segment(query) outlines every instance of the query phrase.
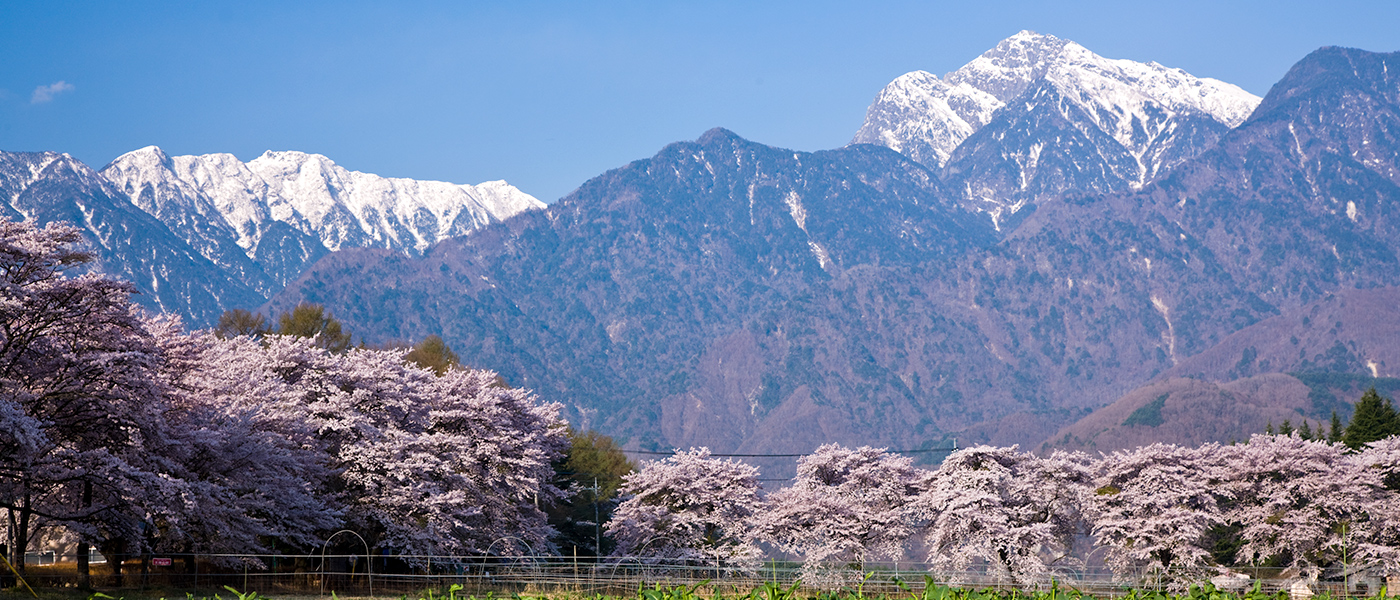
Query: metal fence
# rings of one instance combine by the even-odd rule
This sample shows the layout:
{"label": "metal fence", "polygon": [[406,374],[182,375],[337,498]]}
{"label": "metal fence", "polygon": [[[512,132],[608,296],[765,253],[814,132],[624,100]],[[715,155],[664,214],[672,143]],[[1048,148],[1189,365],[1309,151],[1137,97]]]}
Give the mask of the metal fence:
{"label": "metal fence", "polygon": [[[124,560],[120,576],[110,561],[90,565],[90,585],[99,589],[194,590],[197,597],[211,595],[227,586],[243,591],[278,596],[351,595],[417,598],[429,589],[436,594],[454,585],[461,586],[458,595],[571,593],[621,595],[635,594],[639,587],[704,585],[711,592],[745,594],[769,581],[785,587],[796,585],[809,594],[859,586],[865,594],[892,595],[924,589],[927,581],[954,587],[999,588],[1046,588],[1077,589],[1102,597],[1118,596],[1132,589],[1178,589],[1190,583],[1202,583],[1216,573],[1206,572],[1189,577],[1164,578],[1151,571],[1124,575],[1104,569],[1062,569],[1039,581],[1012,583],[987,570],[935,574],[923,563],[891,562],[823,566],[805,571],[801,563],[773,561],[748,569],[689,561],[669,561],[636,557],[601,557],[524,556],[520,557],[347,555],[205,555],[162,554]],[[41,564],[28,564],[23,577],[31,587],[72,587],[79,584],[76,557],[59,555]],[[1357,569],[1334,581],[1311,582],[1312,591],[1337,597],[1374,595],[1384,582]],[[1284,578],[1277,569],[1245,569],[1228,582],[1243,591],[1258,582],[1265,592],[1287,590],[1297,580]]]}

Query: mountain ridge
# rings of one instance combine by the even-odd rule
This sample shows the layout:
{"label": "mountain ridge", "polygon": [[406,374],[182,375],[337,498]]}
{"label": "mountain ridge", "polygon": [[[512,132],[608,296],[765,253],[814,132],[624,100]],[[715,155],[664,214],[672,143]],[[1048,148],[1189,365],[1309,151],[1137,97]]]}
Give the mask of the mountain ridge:
{"label": "mountain ridge", "polygon": [[[317,259],[329,253],[317,224],[350,225],[360,228],[360,236],[340,235],[339,243],[375,243],[404,252],[422,251],[428,242],[465,233],[523,210],[536,210],[544,204],[500,180],[473,186],[390,178],[344,170],[325,157],[303,153],[268,153],[252,166],[265,171],[309,163],[308,174],[323,176],[322,196],[346,196],[367,218],[362,218],[342,204],[323,203],[319,223],[306,218],[301,211],[318,203],[295,189],[274,190],[246,164],[229,154],[170,157],[157,147],[151,146],[122,155],[99,172],[66,154],[0,152],[0,212],[10,219],[65,220],[85,228],[98,261],[90,268],[131,281],[139,291],[137,301],[148,309],[181,315],[193,327],[212,326],[226,309],[258,307]],[[331,238],[335,227],[322,227]],[[300,167],[283,169],[298,175]],[[314,188],[314,181],[301,186]]]}
{"label": "mountain ridge", "polygon": [[[952,187],[961,187],[968,206],[988,213],[997,224],[1033,200],[1041,201],[1065,192],[1105,192],[1138,188],[1212,144],[1221,134],[1244,121],[1260,100],[1236,86],[1150,63],[1104,58],[1071,41],[1023,30],[942,79],[920,70],[901,76],[878,93],[852,143],[872,143],[891,147],[940,172]],[[1042,152],[1050,147],[1052,168],[1042,168]]]}
{"label": "mountain ridge", "polygon": [[[1038,197],[997,232],[962,196],[956,183],[888,148],[858,143],[836,152],[802,153],[767,147],[717,129],[595,178],[555,205],[433,248],[424,259],[371,257],[320,264],[268,305],[275,310],[303,300],[322,302],[371,335],[408,338],[439,332],[468,360],[570,404],[571,417],[644,448],[705,445],[732,451],[806,451],[821,441],[915,447],[947,441],[1036,444],[1245,328],[1346,286],[1400,285],[1391,207],[1400,199],[1385,176],[1400,156],[1388,146],[1373,148],[1371,165],[1348,158],[1358,145],[1382,143],[1396,103],[1349,88],[1314,84],[1313,104],[1272,104],[1165,174],[1137,189]],[[1294,134],[1311,150],[1303,162],[1291,154]]]}
{"label": "mountain ridge", "polygon": [[241,282],[233,279],[168,230],[162,223],[131,204],[123,194],[97,172],[68,155],[51,152],[21,153],[0,152],[0,195],[7,217],[31,219],[41,224],[56,221],[67,221],[85,229],[87,242],[97,259],[87,270],[103,271],[131,282],[140,292],[134,300],[148,309],[182,315],[193,324],[211,323],[226,309],[256,304],[262,296]]}
{"label": "mountain ridge", "polygon": [[229,154],[169,157],[155,145],[123,154],[101,170],[139,206],[191,240],[206,257],[249,278],[265,296],[277,291],[322,255],[342,247],[383,247],[419,254],[431,244],[454,235],[460,235],[519,212],[544,207],[543,203],[500,180],[475,186],[387,177],[343,169],[325,156],[294,151],[267,152],[246,163]]}
{"label": "mountain ridge", "polygon": [[[961,443],[1041,444],[1107,405],[1126,415],[1154,405],[1164,420],[1186,405],[1220,410],[1230,398],[1251,399],[1234,408],[1239,423],[1298,407],[1259,400],[1258,390],[1282,390],[1300,407],[1298,389],[1320,390],[1292,375],[1267,372],[1300,349],[1276,339],[1238,344],[1271,329],[1255,327],[1353,289],[1400,287],[1400,92],[1387,69],[1400,55],[1325,47],[1302,58],[1242,122],[1136,118],[1145,133],[1134,155],[1116,137],[1133,121],[1131,105],[1100,106],[1046,76],[1055,69],[1030,47],[998,53],[1003,71],[980,68],[989,89],[1009,98],[936,169],[878,143],[804,153],[748,141],[720,127],[599,175],[558,202],[504,219],[471,221],[470,214],[382,209],[386,192],[401,189],[379,177],[372,185],[308,153],[268,153],[246,164],[229,155],[178,158],[145,148],[148,169],[134,169],[119,188],[99,175],[67,173],[51,182],[104,206],[127,200],[130,227],[187,231],[192,241],[174,254],[213,273],[208,282],[244,280],[254,267],[264,270],[263,290],[280,286],[279,276],[291,282],[263,305],[263,312],[285,311],[303,300],[322,304],[368,342],[442,336],[466,362],[565,403],[571,422],[601,430],[636,449],[707,445],[728,452],[804,452],[828,441],[929,449],[957,438]],[[1300,348],[1310,362],[1367,369],[1374,376],[1392,359],[1346,345],[1342,332],[1316,331]],[[979,120],[980,105],[927,96],[905,107]],[[0,189],[31,186],[41,165],[0,169]],[[471,233],[421,245],[464,215]],[[1051,44],[1050,51],[1083,48],[1049,36],[1026,37]],[[170,289],[135,268],[136,285]],[[916,74],[904,82],[967,86]],[[1198,357],[1211,363],[1207,374],[1183,371]],[[1378,332],[1389,315],[1368,315]],[[64,209],[79,221],[90,217],[80,208]],[[308,201],[282,196],[309,189]],[[378,238],[362,228],[383,226]]]}

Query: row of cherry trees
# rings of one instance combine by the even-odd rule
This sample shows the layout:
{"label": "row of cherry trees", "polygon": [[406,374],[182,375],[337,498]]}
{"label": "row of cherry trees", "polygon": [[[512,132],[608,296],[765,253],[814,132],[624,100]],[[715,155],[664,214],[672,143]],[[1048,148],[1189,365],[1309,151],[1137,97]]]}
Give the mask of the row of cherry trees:
{"label": "row of cherry trees", "polygon": [[[75,227],[0,221],[0,503],[11,548],[22,553],[41,529],[61,527],[117,555],[140,551],[235,553],[268,551],[271,543],[312,549],[330,532],[347,527],[366,533],[375,547],[413,554],[549,551],[552,532],[540,507],[562,498],[552,466],[570,444],[556,404],[541,404],[526,392],[499,386],[493,373],[463,369],[425,369],[404,361],[406,350],[337,350],[315,340],[277,335],[218,337],[208,332],[185,332],[176,320],[143,315],[130,301],[131,285],[95,275],[66,276],[89,261]],[[1062,453],[1041,457],[1007,448],[978,447],[955,452],[936,470],[917,469],[909,459],[874,449],[825,446],[800,461],[794,484],[764,496],[754,467],[693,451],[648,464],[625,480],[625,499],[607,528],[620,553],[755,566],[764,544],[804,558],[813,576],[825,566],[899,558],[914,550],[943,573],[982,566],[1018,582],[1042,581],[1054,569],[1084,561],[1084,539],[1110,565],[1122,571],[1190,572],[1221,561],[1217,547],[1238,545],[1233,562],[1278,564],[1309,578],[1347,559],[1400,572],[1400,442],[1394,436],[1358,450],[1292,435],[1264,435],[1240,445],[1187,448],[1158,445],[1101,457]]]}
{"label": "row of cherry trees", "polygon": [[1214,549],[1235,546],[1234,565],[1276,565],[1299,577],[1313,578],[1344,563],[1374,565],[1389,574],[1400,572],[1400,498],[1395,483],[1400,472],[1400,437],[1387,438],[1351,454],[1345,445],[1303,439],[1296,435],[1256,435],[1246,444],[1189,448],[1160,444],[1094,458],[1081,453],[1056,453],[1047,457],[984,445],[955,452],[934,471],[914,467],[909,458],[866,447],[851,449],[829,444],[800,460],[793,485],[762,497],[756,468],[711,456],[704,448],[648,463],[625,481],[625,497],[608,529],[619,541],[619,553],[721,563],[740,570],[753,568],[763,543],[805,559],[804,576],[819,580],[849,564],[903,558],[909,550],[921,554],[933,570],[951,576],[975,567],[1024,586],[1046,582],[1057,568],[1081,566],[1092,555],[1125,576],[1147,572],[1185,581],[1220,563]]}
{"label": "row of cherry trees", "polygon": [[21,555],[39,531],[61,527],[115,555],[141,551],[254,553],[280,547],[318,548],[328,533],[344,527],[363,532],[376,547],[412,554],[478,553],[491,548],[498,553],[547,550],[551,530],[538,506],[560,497],[551,465],[569,445],[557,404],[542,404],[526,392],[499,386],[493,373],[466,369],[429,370],[404,361],[406,350],[328,350],[311,339],[274,335],[221,339],[208,332],[185,332],[176,319],[146,316],[130,302],[131,285],[93,274],[70,277],[64,272],[89,262],[77,227],[0,221],[0,509],[5,509],[8,545]]}

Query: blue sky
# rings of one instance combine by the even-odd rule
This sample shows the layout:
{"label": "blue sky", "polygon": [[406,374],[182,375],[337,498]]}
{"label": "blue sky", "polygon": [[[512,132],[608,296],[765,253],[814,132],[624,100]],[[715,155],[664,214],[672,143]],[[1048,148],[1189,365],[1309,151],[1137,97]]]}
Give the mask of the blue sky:
{"label": "blue sky", "polygon": [[1400,50],[1400,3],[1388,0],[1312,2],[977,2],[622,2],[27,2],[0,2],[0,151],[65,151],[97,168],[124,152],[154,143],[177,155],[228,152],[248,161],[269,149],[321,152],[347,168],[390,176],[472,183],[503,178],[549,203],[604,171],[720,125],[758,142],[801,150],[834,148],[849,142],[874,94],[893,77],[918,68],[943,75],[1024,28],[1073,40],[1106,57],[1151,61],[1234,83],[1261,96],[1298,59],[1322,45],[1341,45],[1386,52]]}

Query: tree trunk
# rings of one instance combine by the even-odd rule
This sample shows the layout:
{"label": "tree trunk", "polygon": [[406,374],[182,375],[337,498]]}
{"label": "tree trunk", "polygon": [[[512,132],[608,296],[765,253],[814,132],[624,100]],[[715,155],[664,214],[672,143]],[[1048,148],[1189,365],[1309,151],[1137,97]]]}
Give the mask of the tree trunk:
{"label": "tree trunk", "polygon": [[22,501],[18,523],[12,523],[12,531],[14,539],[12,546],[14,553],[14,560],[11,561],[19,576],[23,577],[26,572],[26,562],[27,546],[29,539],[29,524],[31,516],[30,504],[31,496],[26,492]]}
{"label": "tree trunk", "polygon": [[[13,586],[17,583],[9,569],[2,569],[0,572],[0,590],[6,589]],[[5,539],[0,544],[0,557],[4,557],[7,562],[9,559],[9,549],[10,547],[13,527],[7,527]],[[11,509],[9,516],[8,523],[14,523],[13,512]]]}
{"label": "tree trunk", "polygon": [[[79,589],[86,590],[91,589],[90,574],[90,544],[85,540],[79,542],[77,550],[77,568],[79,581],[78,582]],[[91,482],[85,482],[82,500],[84,509],[90,508],[92,497],[92,487]]]}
{"label": "tree trunk", "polygon": [[197,587],[198,581],[197,574],[196,557],[192,546],[186,548],[187,554],[184,556],[183,561],[185,574],[190,577],[189,587]]}
{"label": "tree trunk", "polygon": [[91,589],[90,574],[90,547],[87,541],[80,541],[77,547],[77,563],[78,585],[79,589],[86,590]]}
{"label": "tree trunk", "polygon": [[125,558],[125,540],[118,540],[112,544],[113,551],[110,554],[104,551],[104,555],[107,555],[107,562],[112,567],[113,586],[118,588],[123,587],[124,583],[123,565]]}

